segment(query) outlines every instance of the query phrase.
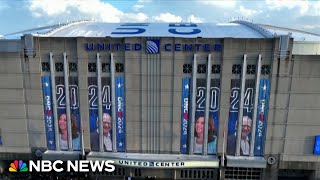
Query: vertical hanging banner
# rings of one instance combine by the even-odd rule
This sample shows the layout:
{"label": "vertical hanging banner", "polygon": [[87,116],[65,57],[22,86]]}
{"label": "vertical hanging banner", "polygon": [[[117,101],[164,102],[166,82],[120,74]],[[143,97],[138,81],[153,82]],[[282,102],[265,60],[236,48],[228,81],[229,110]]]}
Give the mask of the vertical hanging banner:
{"label": "vertical hanging banner", "polygon": [[[219,113],[218,115],[220,104],[219,100],[220,94],[220,83],[219,79],[211,79],[210,95],[209,100],[209,110],[208,133],[208,154],[216,154],[217,150],[217,140],[219,117]],[[196,111],[195,115],[194,144],[194,154],[201,154],[203,149],[203,135],[205,115],[206,87],[206,79],[197,79],[196,98]]]}
{"label": "vertical hanging banner", "polygon": [[46,134],[47,148],[50,150],[54,150],[56,149],[55,140],[54,120],[53,113],[52,97],[51,92],[51,85],[50,76],[42,76],[42,86],[43,94],[44,112],[45,124]]}
{"label": "vertical hanging banner", "polygon": [[116,108],[116,127],[117,151],[120,152],[125,152],[126,148],[125,137],[125,103],[124,84],[124,78],[122,77],[116,77],[115,80],[116,92],[115,90]]}
{"label": "vertical hanging banner", "polygon": [[58,133],[60,145],[61,150],[68,150],[68,146],[67,127],[66,106],[65,95],[64,81],[64,78],[63,76],[61,77],[55,77],[56,85],[56,98],[57,106],[56,104],[57,111],[59,131],[59,135]]}
{"label": "vertical hanging banner", "polygon": [[[90,134],[91,150],[95,151],[99,151],[99,130],[98,126],[99,122],[98,107],[98,96],[97,77],[88,77],[88,88],[89,110],[89,116],[90,130]],[[104,145],[103,146],[105,151],[112,151],[112,124],[111,101],[111,90],[110,86],[111,82],[110,78],[104,77],[101,78],[102,90],[102,117]]]}
{"label": "vertical hanging banner", "polygon": [[78,77],[72,76],[70,76],[69,79],[69,88],[70,106],[71,118],[72,132],[73,146],[73,150],[80,150],[81,148],[81,125],[79,107],[79,100],[78,91],[79,93],[78,86]]}
{"label": "vertical hanging banner", "polygon": [[254,154],[256,156],[263,156],[264,154],[264,147],[265,143],[263,142],[265,141],[267,117],[268,111],[269,94],[270,88],[270,80],[268,79],[261,79],[260,82],[259,92],[258,109],[257,117],[255,141]]}
{"label": "vertical hanging banner", "polygon": [[187,153],[188,145],[188,135],[189,117],[189,111],[190,103],[189,105],[190,99],[190,78],[183,78],[182,81],[182,90],[181,109],[181,130],[180,147],[180,151],[182,154],[186,154]]}
{"label": "vertical hanging banner", "polygon": [[2,136],[1,127],[0,130],[0,145],[4,144],[2,142]]}
{"label": "vertical hanging banner", "polygon": [[229,155],[232,154],[234,155],[235,153],[235,143],[233,146],[230,142],[231,139],[232,141],[235,136],[236,138],[236,126],[238,119],[239,104],[240,92],[240,80],[236,80],[234,79],[232,80],[231,81],[231,87],[230,106],[229,114],[228,131],[228,142],[227,151]]}
{"label": "vertical hanging banner", "polygon": [[[246,80],[244,96],[243,112],[242,123],[241,141],[240,154],[243,156],[248,156],[250,151],[251,133],[253,110],[254,87],[255,85],[254,79],[249,79],[251,80]],[[240,89],[241,79],[232,79],[231,82],[231,94],[230,101],[229,122],[228,126],[227,149],[227,155],[235,155],[236,150],[237,128],[239,108],[240,94]]]}
{"label": "vertical hanging banner", "polygon": [[80,124],[79,105],[78,88],[77,77],[70,77],[69,80],[69,85],[70,103],[71,117],[70,115],[71,124],[71,128],[72,132],[68,132],[67,118],[66,111],[66,95],[64,83],[64,77],[55,77],[56,83],[56,88],[57,108],[58,118],[59,134],[60,148],[63,150],[68,150],[68,133],[72,133],[72,138],[73,150],[80,150],[81,148],[81,143]]}
{"label": "vertical hanging banner", "polygon": [[[88,91],[89,109],[89,121],[90,125],[91,141],[91,149],[94,150],[99,150],[99,139],[97,139],[97,144],[93,145],[95,146],[94,148],[92,147],[93,141],[92,136],[98,133],[98,93],[97,82],[97,78],[95,77],[88,77]],[[98,138],[99,136],[95,137]],[[92,134],[93,133],[95,134]]]}

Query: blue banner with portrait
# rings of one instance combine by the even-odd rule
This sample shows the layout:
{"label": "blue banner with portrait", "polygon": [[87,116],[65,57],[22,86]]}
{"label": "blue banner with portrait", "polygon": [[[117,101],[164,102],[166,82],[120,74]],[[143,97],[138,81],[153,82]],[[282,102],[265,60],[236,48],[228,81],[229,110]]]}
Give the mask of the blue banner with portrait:
{"label": "blue banner with portrait", "polygon": [[79,99],[78,92],[79,94],[78,86],[78,82],[77,77],[69,77],[69,88],[70,110],[71,132],[68,132],[68,128],[66,108],[66,92],[64,84],[64,77],[55,77],[56,83],[56,92],[57,108],[58,120],[59,132],[59,136],[60,148],[63,150],[68,150],[68,133],[71,133],[72,139],[72,144],[73,150],[80,150],[81,148],[81,137],[80,122],[79,103]]}
{"label": "blue banner with portrait", "polygon": [[80,150],[81,148],[81,132],[82,134],[81,127],[80,115],[79,106],[79,96],[78,81],[78,77],[74,76],[70,76],[69,79],[69,87],[70,107],[70,111],[71,115],[70,120],[71,118],[72,132],[73,146],[73,150]]}
{"label": "blue banner with portrait", "polygon": [[52,98],[51,89],[51,85],[50,76],[42,76],[42,84],[43,96],[44,112],[45,124],[46,136],[47,148],[50,150],[54,150],[56,149],[55,138],[54,119],[53,110]]}
{"label": "blue banner with portrait", "polygon": [[181,130],[180,147],[180,151],[182,154],[186,154],[188,149],[188,135],[189,117],[190,98],[190,78],[183,78],[182,81],[182,90],[181,109]]}
{"label": "blue banner with portrait", "polygon": [[[219,99],[220,95],[220,79],[211,79],[210,85],[209,100],[209,110],[208,133],[208,151],[207,149],[208,154],[217,154],[217,139],[219,123],[219,111],[220,103]],[[195,122],[194,137],[195,135],[194,146],[194,154],[201,154],[203,150],[203,142],[205,113],[206,97],[206,79],[197,79],[196,88],[196,103]]]}
{"label": "blue banner with portrait", "polygon": [[263,156],[264,154],[264,149],[266,132],[266,128],[268,109],[269,96],[270,86],[270,80],[268,79],[261,79],[260,82],[259,90],[258,109],[256,125],[255,144],[254,151],[254,155],[257,156]]}
{"label": "blue banner with portrait", "polygon": [[115,84],[116,92],[115,90],[116,108],[116,132],[117,152],[125,152],[126,148],[125,135],[125,105],[124,82],[124,78],[122,77],[116,77],[115,81],[116,83]]}
{"label": "blue banner with portrait", "polygon": [[232,135],[236,136],[236,125],[238,118],[239,107],[240,89],[240,80],[231,80],[231,89],[230,104],[229,117],[228,132],[228,136],[232,136]]}
{"label": "blue banner with portrait", "polygon": [[111,101],[111,90],[110,86],[111,82],[109,77],[101,77],[101,90],[102,94],[100,95],[103,97],[98,97],[97,77],[88,77],[88,90],[89,108],[89,112],[90,134],[90,138],[91,150],[95,151],[99,151],[100,147],[99,134],[99,126],[98,103],[98,98],[102,98],[102,118],[101,116],[103,128],[103,145],[104,151],[112,151],[112,124]]}
{"label": "blue banner with portrait", "polygon": [[[253,105],[254,91],[255,83],[254,79],[249,79],[245,81],[244,103],[243,106],[242,128],[241,135],[241,140],[240,155],[244,156],[248,156],[250,151],[251,133],[252,120],[253,112]],[[230,99],[229,122],[228,126],[227,149],[227,155],[235,155],[236,150],[237,128],[239,108],[240,94],[240,87],[241,83],[240,79],[232,79],[231,82],[231,94]]]}
{"label": "blue banner with portrait", "polygon": [[[98,132],[98,95],[97,78],[95,77],[88,77],[88,91],[89,109],[89,116],[90,130],[91,136],[93,135],[92,133]],[[92,151],[93,150],[99,151],[99,140],[97,140],[96,148],[91,146]],[[91,140],[91,144],[92,146],[92,138]]]}

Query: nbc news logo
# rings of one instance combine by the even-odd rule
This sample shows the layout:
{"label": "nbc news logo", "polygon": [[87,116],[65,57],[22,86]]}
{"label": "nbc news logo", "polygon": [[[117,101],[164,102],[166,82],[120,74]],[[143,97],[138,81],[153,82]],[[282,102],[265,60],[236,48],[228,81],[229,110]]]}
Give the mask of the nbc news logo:
{"label": "nbc news logo", "polygon": [[160,40],[158,39],[150,39],[146,41],[146,53],[151,54],[158,54],[160,50],[159,45],[160,47]]}
{"label": "nbc news logo", "polygon": [[19,160],[14,160],[14,162],[10,164],[9,171],[10,172],[28,172],[28,168],[26,163],[25,163],[21,160],[17,161]]}
{"label": "nbc news logo", "polygon": [[[64,171],[69,172],[73,171],[76,172],[112,172],[115,170],[115,166],[113,165],[114,161],[110,160],[97,161],[83,160],[75,160],[74,162],[69,160],[65,162],[61,160],[56,160],[52,162],[49,160],[35,160],[37,161],[29,160],[29,163],[28,161],[29,166],[21,160],[14,160],[11,164],[10,162],[9,172],[15,173],[18,172],[49,172],[53,171],[56,172],[60,172]],[[67,168],[66,169],[62,168],[64,163],[66,163]],[[1,166],[0,168],[0,173],[1,171]]]}

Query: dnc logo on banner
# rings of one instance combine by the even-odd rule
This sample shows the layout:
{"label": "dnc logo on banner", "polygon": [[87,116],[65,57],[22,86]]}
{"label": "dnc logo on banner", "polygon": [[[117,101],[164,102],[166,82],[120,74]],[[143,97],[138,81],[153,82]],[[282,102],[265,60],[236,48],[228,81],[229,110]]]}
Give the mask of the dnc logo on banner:
{"label": "dnc logo on banner", "polygon": [[28,172],[28,168],[26,163],[25,163],[21,160],[14,160],[14,162],[10,164],[9,171],[10,172]]}
{"label": "dnc logo on banner", "polygon": [[146,52],[149,54],[158,54],[160,50],[160,40],[156,39],[152,39],[154,40],[147,40],[146,43]]}

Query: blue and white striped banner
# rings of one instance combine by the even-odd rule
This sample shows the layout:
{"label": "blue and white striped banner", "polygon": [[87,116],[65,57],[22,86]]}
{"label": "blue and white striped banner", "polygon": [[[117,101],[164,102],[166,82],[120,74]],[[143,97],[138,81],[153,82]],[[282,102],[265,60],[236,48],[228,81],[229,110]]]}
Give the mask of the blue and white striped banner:
{"label": "blue and white striped banner", "polygon": [[189,119],[190,95],[190,78],[183,78],[182,81],[182,90],[181,109],[181,132],[180,147],[180,151],[182,154],[186,154],[188,149],[188,133]]}
{"label": "blue and white striped banner", "polygon": [[116,89],[115,93],[116,103],[116,133],[117,151],[120,152],[125,152],[126,148],[125,133],[125,103],[124,84],[124,78],[122,77],[116,77],[115,81],[116,83]]}
{"label": "blue and white striped banner", "polygon": [[46,134],[47,148],[50,150],[54,150],[56,149],[55,138],[54,121],[53,112],[52,100],[51,89],[51,85],[50,76],[42,76],[42,86],[43,94],[44,110],[45,124]]}
{"label": "blue and white striped banner", "polygon": [[268,111],[269,94],[270,86],[270,80],[268,79],[261,79],[260,82],[259,93],[258,110],[256,127],[255,144],[254,151],[254,155],[257,156],[263,156],[264,154],[265,137],[266,133],[266,123]]}

